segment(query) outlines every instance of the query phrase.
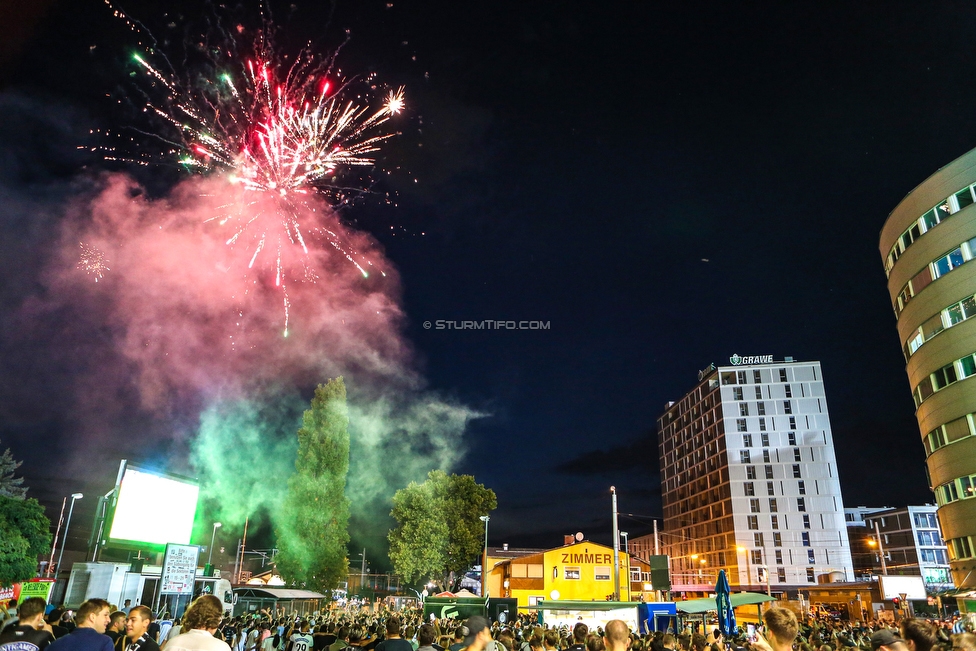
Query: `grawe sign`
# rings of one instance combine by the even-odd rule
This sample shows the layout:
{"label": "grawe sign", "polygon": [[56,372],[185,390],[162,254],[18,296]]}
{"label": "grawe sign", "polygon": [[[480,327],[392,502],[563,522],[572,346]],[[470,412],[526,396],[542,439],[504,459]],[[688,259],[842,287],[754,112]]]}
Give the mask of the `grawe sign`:
{"label": "grawe sign", "polygon": [[161,573],[160,594],[192,595],[200,547],[193,545],[166,544],[164,559]]}

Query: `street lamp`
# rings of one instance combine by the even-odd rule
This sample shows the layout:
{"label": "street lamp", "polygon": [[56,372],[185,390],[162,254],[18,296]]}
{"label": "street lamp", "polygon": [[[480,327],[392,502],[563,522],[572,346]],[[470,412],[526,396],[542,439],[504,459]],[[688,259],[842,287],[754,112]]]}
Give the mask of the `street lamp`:
{"label": "street lamp", "polygon": [[62,539],[61,550],[60,550],[57,563],[55,567],[54,576],[57,579],[62,559],[72,515],[75,501],[83,498],[83,493],[73,493],[71,496],[72,501],[69,508],[68,517],[65,526],[64,538]]}
{"label": "street lamp", "polygon": [[619,531],[620,535],[624,538],[624,547],[625,553],[629,554],[629,545],[628,532],[624,531]]}
{"label": "street lamp", "polygon": [[488,598],[488,590],[487,567],[488,558],[487,554],[488,546],[488,527],[490,519],[489,515],[483,515],[478,518],[485,523],[485,532],[484,555],[482,566],[482,592],[484,597]]}
{"label": "street lamp", "polygon": [[212,565],[212,556],[215,538],[216,529],[222,526],[222,522],[214,522],[213,525],[212,538],[208,556],[208,561],[207,566]]}
{"label": "street lamp", "polygon": [[[877,519],[873,523],[873,524],[881,563],[882,575],[887,575],[885,556],[882,540],[879,529]],[[873,541],[869,541],[870,545]]]}
{"label": "street lamp", "polygon": [[750,557],[748,551],[745,547],[741,546],[737,546],[736,551],[745,555],[746,562],[747,568],[747,577],[746,590],[750,584],[751,586],[751,562]]}

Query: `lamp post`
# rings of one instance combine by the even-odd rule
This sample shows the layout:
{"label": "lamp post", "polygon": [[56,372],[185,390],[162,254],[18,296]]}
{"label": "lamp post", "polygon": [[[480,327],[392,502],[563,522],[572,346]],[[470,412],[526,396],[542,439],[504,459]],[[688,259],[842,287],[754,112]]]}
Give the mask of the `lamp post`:
{"label": "lamp post", "polygon": [[216,529],[222,526],[222,522],[214,522],[213,525],[212,538],[208,556],[208,561],[207,565],[212,565],[212,556],[215,538]]}
{"label": "lamp post", "polygon": [[879,529],[877,520],[874,519],[873,526],[879,551],[882,573],[882,575],[887,575],[885,556],[882,540]]}
{"label": "lamp post", "polygon": [[57,579],[62,559],[71,519],[73,511],[73,507],[76,500],[84,498],[82,493],[73,493],[71,496],[72,501],[69,507],[69,511],[67,520],[65,526],[64,538],[62,539],[61,550],[60,550],[57,563],[55,567],[54,576]]}
{"label": "lamp post", "polygon": [[620,535],[624,538],[624,550],[626,554],[629,554],[629,543],[628,532],[624,531],[620,531]]}
{"label": "lamp post", "polygon": [[484,558],[482,565],[482,593],[484,597],[488,598],[488,590],[487,567],[488,558],[487,554],[488,546],[488,527],[490,519],[489,515],[483,515],[478,518],[485,523],[485,528]]}
{"label": "lamp post", "polygon": [[741,546],[736,547],[737,552],[743,553],[745,556],[747,568],[747,582],[745,586],[746,590],[748,590],[748,588],[751,584],[751,563],[748,551],[745,547]]}

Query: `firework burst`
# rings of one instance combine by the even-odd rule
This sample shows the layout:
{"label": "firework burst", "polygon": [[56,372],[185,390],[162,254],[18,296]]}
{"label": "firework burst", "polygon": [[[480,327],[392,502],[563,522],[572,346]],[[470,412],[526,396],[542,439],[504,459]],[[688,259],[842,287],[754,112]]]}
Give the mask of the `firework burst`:
{"label": "firework burst", "polygon": [[108,262],[105,258],[103,253],[96,247],[82,243],[80,243],[81,254],[79,259],[78,268],[85,271],[89,275],[94,276],[95,282],[104,277],[105,273],[109,271]]}
{"label": "firework burst", "polygon": [[[352,168],[372,168],[381,143],[395,135],[384,125],[404,108],[404,88],[389,90],[377,108],[370,99],[378,90],[372,75],[364,79],[345,79],[334,66],[334,57],[322,59],[306,48],[291,60],[278,54],[272,44],[273,29],[268,25],[247,47],[240,47],[239,36],[246,30],[239,26],[234,34],[224,34],[223,45],[209,48],[189,72],[178,76],[166,57],[153,47],[132,57],[146,82],[144,111],[161,118],[166,129],[147,135],[164,144],[162,150],[129,156],[113,148],[106,151],[106,158],[148,165],[174,160],[190,172],[222,174],[240,193],[211,220],[227,230],[226,244],[242,251],[251,270],[266,255],[273,256],[263,268],[273,271],[275,285],[283,291],[287,336],[288,282],[313,282],[318,277],[309,254],[310,247],[337,252],[366,277],[370,262],[342,242],[334,228],[329,228],[312,197],[324,197],[334,207],[367,190],[361,179],[350,180]],[[106,1],[118,17],[137,32],[145,28]]]}

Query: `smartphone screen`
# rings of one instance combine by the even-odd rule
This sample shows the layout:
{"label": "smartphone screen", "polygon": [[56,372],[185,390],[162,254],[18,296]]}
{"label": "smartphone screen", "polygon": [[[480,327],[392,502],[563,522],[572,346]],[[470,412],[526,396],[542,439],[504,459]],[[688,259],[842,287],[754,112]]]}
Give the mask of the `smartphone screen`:
{"label": "smartphone screen", "polygon": [[749,623],[746,628],[747,636],[748,641],[753,642],[756,640],[756,625]]}

